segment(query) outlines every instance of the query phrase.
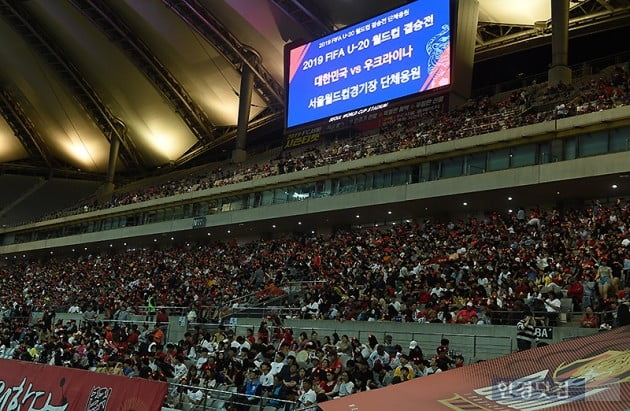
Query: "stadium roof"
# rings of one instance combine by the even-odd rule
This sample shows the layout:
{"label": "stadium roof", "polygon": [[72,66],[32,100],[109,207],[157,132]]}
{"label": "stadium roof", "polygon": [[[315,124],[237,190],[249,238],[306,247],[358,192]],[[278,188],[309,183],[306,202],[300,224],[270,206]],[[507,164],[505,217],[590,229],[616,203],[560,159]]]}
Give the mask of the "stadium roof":
{"label": "stadium roof", "polygon": [[[2,38],[0,80],[0,170],[41,175],[54,170],[57,175],[102,179],[107,169],[110,140],[117,135],[123,142],[120,152],[119,171],[132,175],[141,175],[167,165],[178,166],[218,148],[227,146],[235,138],[241,66],[248,63],[255,71],[255,91],[251,104],[250,129],[280,130],[283,111],[283,46],[296,39],[312,39],[408,2],[403,0],[179,0],[75,0],[59,1],[37,0],[0,0],[0,34]],[[480,9],[476,48],[476,63],[550,43],[550,0],[479,0]],[[571,0],[570,37],[583,36],[630,25],[630,2],[626,0]]]}

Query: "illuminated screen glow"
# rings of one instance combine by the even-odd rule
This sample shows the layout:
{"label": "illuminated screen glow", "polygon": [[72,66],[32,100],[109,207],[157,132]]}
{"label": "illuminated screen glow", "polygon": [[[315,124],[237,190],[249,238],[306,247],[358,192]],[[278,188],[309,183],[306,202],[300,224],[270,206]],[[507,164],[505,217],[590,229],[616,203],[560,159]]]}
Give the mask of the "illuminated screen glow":
{"label": "illuminated screen glow", "polygon": [[326,118],[330,118],[355,110],[445,86],[450,85],[450,12],[449,1],[418,0],[322,38],[296,47],[288,46],[285,55],[285,79],[287,91],[286,129]]}

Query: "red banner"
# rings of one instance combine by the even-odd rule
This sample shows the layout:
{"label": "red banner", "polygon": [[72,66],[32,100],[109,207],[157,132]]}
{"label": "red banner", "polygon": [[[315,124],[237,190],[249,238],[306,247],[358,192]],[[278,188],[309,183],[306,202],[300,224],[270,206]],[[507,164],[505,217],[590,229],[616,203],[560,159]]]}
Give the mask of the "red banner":
{"label": "red banner", "polygon": [[555,411],[589,410],[616,411],[627,409],[630,405],[630,326],[521,352],[397,384],[317,404],[325,411],[430,410],[484,411],[503,410],[532,411],[536,410]]}
{"label": "red banner", "polygon": [[12,360],[0,360],[0,410],[14,410],[79,411],[132,410],[139,411],[160,410],[167,391],[167,383],[110,375],[63,367],[58,367]]}

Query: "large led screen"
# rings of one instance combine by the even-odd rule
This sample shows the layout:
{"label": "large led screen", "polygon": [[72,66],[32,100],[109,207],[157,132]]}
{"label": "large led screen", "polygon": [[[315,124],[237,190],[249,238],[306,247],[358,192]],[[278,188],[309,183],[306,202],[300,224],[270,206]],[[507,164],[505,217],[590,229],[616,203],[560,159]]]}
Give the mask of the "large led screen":
{"label": "large led screen", "polygon": [[286,129],[326,118],[333,118],[338,115],[418,93],[450,85],[450,1],[418,0],[317,40],[294,47],[288,46],[285,55],[285,78],[287,89]]}

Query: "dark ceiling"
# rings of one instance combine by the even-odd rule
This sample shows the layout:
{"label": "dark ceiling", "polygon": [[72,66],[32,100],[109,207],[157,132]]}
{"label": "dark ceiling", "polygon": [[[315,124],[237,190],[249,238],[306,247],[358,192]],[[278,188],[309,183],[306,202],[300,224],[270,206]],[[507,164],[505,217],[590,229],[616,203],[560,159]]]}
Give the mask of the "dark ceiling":
{"label": "dark ceiling", "polygon": [[[312,39],[405,3],[401,0],[162,0],[0,0],[0,37],[4,40],[0,52],[0,172],[61,175],[97,179],[103,179],[108,164],[109,142],[116,137],[122,141],[118,165],[118,173],[137,176],[146,175],[163,166],[181,167],[233,142],[236,130],[241,69],[245,63],[254,69],[255,77],[249,128],[252,133],[281,133],[283,110],[283,47],[289,42],[299,39]],[[550,0],[479,0],[480,9],[476,48],[476,65],[550,44]],[[630,5],[628,0],[570,0],[570,34],[572,38],[592,36],[630,25]]]}

